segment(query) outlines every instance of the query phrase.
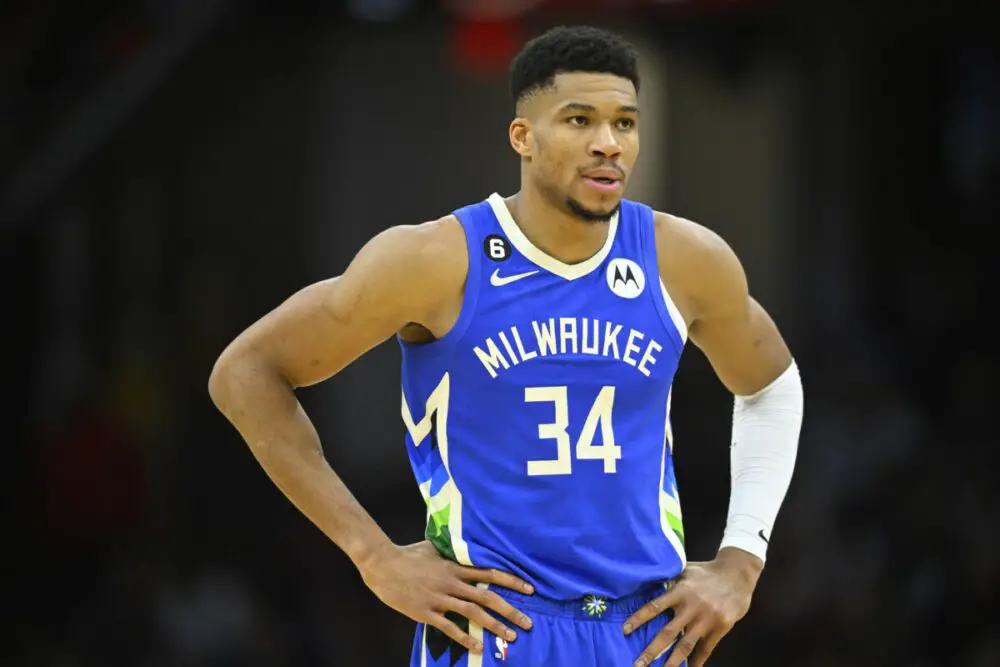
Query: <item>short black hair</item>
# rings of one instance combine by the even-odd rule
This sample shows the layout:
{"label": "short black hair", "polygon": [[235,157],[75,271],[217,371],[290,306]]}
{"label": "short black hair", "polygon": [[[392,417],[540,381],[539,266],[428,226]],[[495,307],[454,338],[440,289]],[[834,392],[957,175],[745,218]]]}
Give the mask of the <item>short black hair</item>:
{"label": "short black hair", "polygon": [[637,52],[631,44],[621,37],[608,31],[588,26],[558,26],[529,41],[512,62],[510,68],[510,91],[515,107],[525,97],[539,90],[553,85],[556,74],[570,72],[608,73],[631,80],[638,94],[640,85]]}

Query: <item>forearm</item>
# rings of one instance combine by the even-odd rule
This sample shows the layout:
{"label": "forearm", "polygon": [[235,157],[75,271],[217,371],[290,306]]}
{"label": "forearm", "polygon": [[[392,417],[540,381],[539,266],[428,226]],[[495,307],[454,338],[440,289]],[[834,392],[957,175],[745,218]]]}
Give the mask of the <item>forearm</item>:
{"label": "forearm", "polygon": [[317,432],[288,382],[264,364],[248,359],[226,359],[224,355],[214,370],[210,382],[210,393],[217,407],[237,429],[268,476],[290,501],[359,566],[369,555],[390,544],[389,539],[354,497],[325,459]]}
{"label": "forearm", "polygon": [[763,563],[773,527],[793,474],[803,412],[803,393],[797,366],[793,363],[774,383],[752,396],[735,398],[731,455],[732,487],[727,525],[721,546],[739,549],[754,555]]}

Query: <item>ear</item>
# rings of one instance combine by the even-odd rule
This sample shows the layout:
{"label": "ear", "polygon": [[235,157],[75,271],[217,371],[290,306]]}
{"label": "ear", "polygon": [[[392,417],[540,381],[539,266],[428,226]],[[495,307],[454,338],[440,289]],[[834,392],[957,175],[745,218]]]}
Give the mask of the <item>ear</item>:
{"label": "ear", "polygon": [[532,154],[531,143],[530,139],[531,131],[530,123],[526,118],[518,117],[511,122],[509,129],[509,137],[511,145],[515,151],[523,158],[530,158]]}

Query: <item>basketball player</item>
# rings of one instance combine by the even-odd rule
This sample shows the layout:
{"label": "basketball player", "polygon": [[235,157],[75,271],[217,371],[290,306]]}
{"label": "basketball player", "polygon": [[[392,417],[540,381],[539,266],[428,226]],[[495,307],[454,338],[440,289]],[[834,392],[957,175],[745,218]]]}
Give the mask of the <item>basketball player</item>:
{"label": "basketball player", "polygon": [[[267,473],[293,503],[353,560],[366,584],[386,604],[418,622],[411,667],[502,665],[539,666],[704,665],[716,644],[748,610],[775,520],[792,476],[803,406],[798,368],[770,317],[749,295],[744,270],[726,243],[705,227],[622,198],[639,150],[639,80],[634,49],[614,34],[586,27],[556,28],[528,43],[510,68],[516,117],[509,126],[509,140],[521,163],[521,189],[509,198],[497,195],[428,223],[390,228],[368,241],[342,275],[305,288],[242,333],[220,356],[209,383],[213,400],[244,438]],[[333,376],[356,358],[395,334],[402,349],[402,410],[408,454],[427,507],[426,541],[410,545],[392,544],[327,464],[316,432],[293,392]],[[669,409],[673,376],[688,338],[706,354],[722,383],[734,394],[731,507],[720,550],[710,562],[688,562],[674,470]]]}

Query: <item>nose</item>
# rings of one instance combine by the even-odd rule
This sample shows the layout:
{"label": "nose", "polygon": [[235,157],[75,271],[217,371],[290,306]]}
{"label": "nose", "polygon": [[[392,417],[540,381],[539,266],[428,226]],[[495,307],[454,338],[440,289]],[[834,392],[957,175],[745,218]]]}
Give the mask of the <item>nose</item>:
{"label": "nose", "polygon": [[619,156],[622,151],[622,147],[618,142],[612,129],[608,124],[604,123],[598,127],[591,141],[589,149],[589,153],[591,157],[596,157],[613,158]]}

